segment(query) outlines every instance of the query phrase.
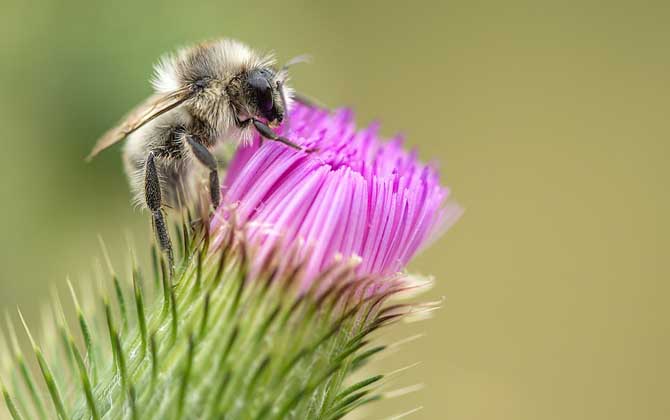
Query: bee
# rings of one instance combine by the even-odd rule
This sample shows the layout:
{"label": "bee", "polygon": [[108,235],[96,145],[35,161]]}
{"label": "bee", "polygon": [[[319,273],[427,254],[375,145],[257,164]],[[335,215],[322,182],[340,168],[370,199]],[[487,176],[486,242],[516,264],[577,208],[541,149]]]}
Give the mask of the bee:
{"label": "bee", "polygon": [[296,94],[287,84],[289,65],[303,60],[299,57],[278,70],[273,55],[261,55],[238,41],[227,39],[221,39],[182,49],[175,54],[164,56],[155,67],[155,74],[152,83],[155,93],[125,116],[118,125],[106,132],[97,142],[87,158],[88,161],[104,150],[127,137],[123,152],[124,167],[132,190],[137,200],[150,211],[155,234],[162,252],[166,253],[171,267],[174,263],[172,247],[163,211],[164,206],[179,208],[194,186],[195,174],[204,170],[209,172],[209,194],[212,206],[216,209],[220,202],[220,189],[217,161],[211,151],[226,138],[246,144],[256,132],[264,138],[282,143],[297,150],[304,150],[299,145],[273,131],[285,119]]}

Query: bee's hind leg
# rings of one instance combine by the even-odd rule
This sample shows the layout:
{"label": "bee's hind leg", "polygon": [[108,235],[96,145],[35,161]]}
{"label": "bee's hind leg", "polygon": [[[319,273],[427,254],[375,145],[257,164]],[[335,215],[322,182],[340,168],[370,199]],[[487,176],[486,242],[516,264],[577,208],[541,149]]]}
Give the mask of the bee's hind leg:
{"label": "bee's hind leg", "polygon": [[195,140],[193,136],[187,136],[187,140],[195,157],[198,161],[209,169],[209,189],[211,201],[214,209],[218,208],[220,201],[220,185],[219,180],[217,160],[208,149],[199,142]]}
{"label": "bee's hind leg", "polygon": [[174,265],[174,258],[173,251],[168,229],[162,209],[162,198],[159,178],[155,163],[155,157],[153,152],[150,152],[146,160],[145,167],[145,198],[147,206],[151,212],[152,216],[152,220],[157,240],[161,249],[167,256],[170,267],[170,272],[172,272]]}

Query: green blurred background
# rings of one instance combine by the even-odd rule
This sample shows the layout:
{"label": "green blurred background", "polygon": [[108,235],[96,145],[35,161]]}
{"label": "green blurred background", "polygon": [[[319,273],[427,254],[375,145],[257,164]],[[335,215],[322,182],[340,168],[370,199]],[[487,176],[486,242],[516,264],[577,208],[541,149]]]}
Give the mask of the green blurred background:
{"label": "green blurred background", "polygon": [[18,303],[34,325],[51,286],[63,291],[67,273],[77,282],[86,281],[98,252],[97,233],[108,241],[114,260],[124,263],[126,231],[141,249],[149,240],[148,218],[132,209],[117,147],[87,166],[82,159],[99,134],[150,92],[151,66],[162,53],[205,38],[233,36],[264,50],[274,49],[282,60],[306,52],[314,56],[313,64],[294,68],[295,86],[333,106],[352,105],[362,125],[379,118],[387,135],[403,130],[424,159],[440,161],[445,179],[467,211],[455,228],[415,260],[412,269],[436,275],[437,282],[428,299],[446,298],[443,307],[430,321],[400,326],[386,335],[389,340],[423,332],[425,336],[378,363],[386,372],[418,361],[422,363],[398,377],[397,387],[423,382],[423,390],[377,405],[368,415],[375,420],[422,406],[410,419],[667,419],[670,414],[670,342],[668,298],[669,210],[670,2],[563,1],[301,2],[188,2],[0,0],[0,112],[3,133],[0,157],[0,309],[12,311]]}

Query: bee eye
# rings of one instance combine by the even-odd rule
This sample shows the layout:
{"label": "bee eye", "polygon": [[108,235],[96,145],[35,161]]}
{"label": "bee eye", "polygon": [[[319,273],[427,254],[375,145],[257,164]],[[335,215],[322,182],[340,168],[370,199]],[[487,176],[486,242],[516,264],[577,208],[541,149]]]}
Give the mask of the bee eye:
{"label": "bee eye", "polygon": [[263,113],[269,113],[273,108],[273,98],[271,86],[266,73],[261,70],[255,70],[250,72],[247,78],[247,81],[255,98],[256,103],[259,109]]}

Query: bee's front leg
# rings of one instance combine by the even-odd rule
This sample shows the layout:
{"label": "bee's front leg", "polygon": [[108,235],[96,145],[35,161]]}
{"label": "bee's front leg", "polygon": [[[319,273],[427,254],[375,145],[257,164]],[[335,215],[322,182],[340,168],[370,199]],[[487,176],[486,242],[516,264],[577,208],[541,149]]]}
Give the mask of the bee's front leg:
{"label": "bee's front leg", "polygon": [[190,135],[186,137],[193,153],[193,154],[199,162],[209,169],[209,186],[211,202],[215,210],[218,207],[220,202],[220,187],[217,160],[206,147],[201,144],[195,137]]}
{"label": "bee's front leg", "polygon": [[168,229],[162,209],[162,199],[161,188],[157,169],[156,169],[154,152],[150,152],[146,160],[145,167],[145,180],[144,184],[145,190],[145,198],[147,206],[151,212],[153,225],[158,243],[161,249],[167,256],[170,267],[171,274],[174,267],[174,260],[173,251]]}
{"label": "bee's front leg", "polygon": [[261,136],[270,140],[276,141],[284,144],[297,150],[305,150],[301,146],[293,142],[286,138],[275,133],[268,125],[261,121],[255,118],[252,118],[252,122],[255,128]]}

